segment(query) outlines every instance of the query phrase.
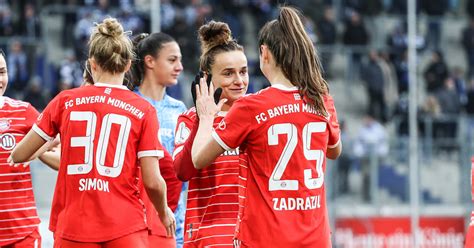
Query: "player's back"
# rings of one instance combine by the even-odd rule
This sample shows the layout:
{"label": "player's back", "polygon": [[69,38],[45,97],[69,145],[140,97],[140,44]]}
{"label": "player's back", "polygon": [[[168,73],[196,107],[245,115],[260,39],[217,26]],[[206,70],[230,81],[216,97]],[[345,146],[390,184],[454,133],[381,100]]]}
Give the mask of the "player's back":
{"label": "player's back", "polygon": [[[40,120],[38,125],[39,129],[48,129],[44,122],[50,122],[52,127],[61,133],[62,155],[58,183],[63,184],[56,187],[55,197],[63,198],[65,208],[59,212],[56,234],[65,239],[87,242],[97,242],[110,240],[146,228],[146,224],[143,205],[139,196],[138,179],[138,158],[151,153],[162,155],[153,142],[157,142],[157,128],[156,113],[153,107],[143,99],[125,88],[120,88],[100,84],[96,86],[88,86],[63,92],[53,100],[45,111],[43,118],[50,118],[51,120]],[[47,134],[56,132],[49,130],[43,130]]]}
{"label": "player's back", "polygon": [[[330,133],[329,120],[303,101],[297,89],[278,87],[274,86],[263,90],[256,94],[244,97],[239,105],[247,109],[248,119],[249,124],[241,147],[248,155],[248,162],[249,166],[245,188],[246,192],[242,195],[244,208],[240,215],[240,220],[237,237],[244,245],[252,247],[264,245],[270,247],[330,247],[329,237],[330,233],[325,202],[324,175],[326,163],[325,154],[329,143],[337,142]],[[332,99],[327,97],[328,104],[332,104]],[[222,123],[222,129],[226,129],[226,123]]]}

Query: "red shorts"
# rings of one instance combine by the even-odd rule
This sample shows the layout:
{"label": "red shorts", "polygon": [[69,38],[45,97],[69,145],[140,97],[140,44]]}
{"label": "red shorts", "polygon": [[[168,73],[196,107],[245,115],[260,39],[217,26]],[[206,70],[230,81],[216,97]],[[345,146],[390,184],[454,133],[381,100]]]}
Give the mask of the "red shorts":
{"label": "red shorts", "polygon": [[174,237],[170,237],[153,235],[149,235],[148,240],[149,238],[149,247],[152,248],[158,247],[163,248],[176,248],[176,241]]}
{"label": "red shorts", "polygon": [[37,227],[34,231],[23,239],[16,242],[12,244],[5,246],[1,247],[4,248],[41,248],[41,237]]}
{"label": "red shorts", "polygon": [[121,248],[125,247],[144,248],[148,248],[148,230],[142,230],[113,240],[105,242],[94,243],[84,242],[79,242],[63,239],[59,237],[55,237],[55,241],[54,248]]}

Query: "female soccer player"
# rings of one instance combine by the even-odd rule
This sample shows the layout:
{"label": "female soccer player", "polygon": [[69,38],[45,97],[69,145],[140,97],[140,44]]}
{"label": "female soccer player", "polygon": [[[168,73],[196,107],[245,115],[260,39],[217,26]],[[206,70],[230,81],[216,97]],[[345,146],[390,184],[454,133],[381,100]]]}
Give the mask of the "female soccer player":
{"label": "female soccer player", "polygon": [[[230,151],[208,162],[209,167],[201,170],[195,170],[191,158],[191,149],[198,126],[198,119],[195,108],[191,109],[179,117],[176,134],[175,159],[174,164],[178,177],[184,181],[189,181],[185,227],[185,247],[211,247],[216,246],[233,247],[233,240],[239,207],[238,195],[239,185],[239,149]],[[212,74],[213,85],[222,89],[222,98],[228,99],[219,113],[211,118],[213,125],[217,126],[234,102],[246,93],[248,84],[247,60],[242,47],[232,38],[230,29],[226,23],[212,21],[199,28],[199,37],[201,44],[202,52],[200,60],[200,68],[208,75]]]}
{"label": "female soccer player", "polygon": [[163,150],[157,138],[158,126],[155,109],[147,102],[122,85],[125,73],[130,67],[133,56],[131,41],[123,31],[122,25],[112,18],[107,18],[94,29],[89,42],[89,59],[94,85],[63,91],[50,102],[31,130],[12,153],[12,159],[16,163],[25,161],[47,140],[59,133],[61,138],[61,162],[54,197],[64,200],[64,209],[59,213],[55,235],[58,247],[148,247],[148,235],[143,203],[140,199],[137,179],[139,165],[143,174],[143,183],[170,236],[174,231],[174,218],[172,212],[166,205],[166,186],[158,170],[158,159],[163,156]]}
{"label": "female soccer player", "polygon": [[254,94],[245,96],[235,102],[229,112],[213,131],[214,116],[225,101],[215,104],[212,97],[213,85],[208,88],[206,84],[201,83],[197,93],[197,112],[199,116],[199,128],[192,147],[192,159],[196,168],[200,169],[206,167],[222,152],[240,147],[241,152],[248,153],[248,170],[240,173],[247,176],[246,180],[241,180],[240,196],[241,206],[236,232],[236,243],[242,247],[331,247],[329,226],[326,208],[324,177],[326,157],[333,159],[340,155],[339,129],[333,101],[329,93],[328,85],[322,77],[321,67],[314,47],[304,28],[296,10],[290,7],[281,7],[278,19],[268,22],[259,32],[260,68],[272,86]]}
{"label": "female soccer player", "polygon": [[5,166],[8,164],[7,160],[12,150],[31,128],[39,114],[37,110],[29,103],[12,99],[3,95],[8,85],[8,73],[5,53],[0,48],[0,162],[2,166],[0,166],[0,221],[0,247],[41,247],[41,238],[38,228],[40,220],[37,214],[31,178],[30,168],[27,163],[16,167]]}
{"label": "female soccer player", "polygon": [[151,203],[148,199],[144,199],[150,211],[146,212],[149,219],[149,223],[153,226],[150,237],[150,247],[176,247],[176,242],[182,246],[183,240],[182,226],[184,225],[184,220],[185,204],[184,199],[178,204],[182,190],[182,183],[178,180],[174,171],[172,159],[169,153],[172,153],[174,148],[174,133],[177,122],[178,116],[186,110],[184,103],[171,97],[166,94],[166,87],[177,84],[177,79],[183,68],[181,61],[182,57],[179,46],[175,40],[170,36],[164,33],[157,33],[147,34],[143,33],[136,36],[133,41],[137,60],[132,66],[130,81],[133,82],[136,87],[134,91],[154,106],[157,112],[160,126],[159,133],[160,141],[166,150],[164,159],[166,163],[160,163],[160,170],[167,184],[167,194],[169,207],[175,212],[175,216],[177,223],[177,241],[172,237],[166,237],[166,231],[159,222],[157,214],[153,208]]}

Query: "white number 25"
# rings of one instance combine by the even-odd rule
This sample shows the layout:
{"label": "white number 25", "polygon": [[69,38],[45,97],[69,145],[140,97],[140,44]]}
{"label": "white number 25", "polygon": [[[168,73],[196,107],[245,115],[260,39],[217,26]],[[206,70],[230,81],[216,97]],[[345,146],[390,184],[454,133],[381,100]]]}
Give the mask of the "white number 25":
{"label": "white number 25", "polygon": [[[122,170],[124,162],[124,158],[131,127],[131,122],[129,118],[125,116],[116,114],[108,114],[103,117],[101,129],[100,130],[98,144],[96,150],[96,160],[97,170],[100,175],[110,177],[118,177]],[[85,152],[84,163],[82,164],[72,164],[67,166],[67,175],[87,174],[92,170],[93,164],[94,139],[97,123],[97,117],[94,112],[86,111],[72,111],[70,115],[71,122],[78,121],[86,121],[86,132],[85,136],[77,137],[71,137],[71,147],[84,147]],[[120,126],[117,143],[115,149],[114,160],[112,166],[106,166],[105,163],[106,154],[109,143],[112,128],[112,124],[116,124]]]}
{"label": "white number 25", "polygon": [[[278,138],[280,134],[287,134],[287,141],[282,153],[269,179],[269,191],[284,190],[298,190],[298,180],[291,179],[281,180],[283,174],[296,147],[298,142],[298,131],[295,125],[290,123],[273,124],[268,130],[268,145],[279,145],[279,140]],[[312,178],[312,169],[304,169],[304,180],[305,186],[309,189],[316,189],[322,187],[324,180],[324,174],[322,166],[324,159],[324,154],[323,150],[311,150],[311,137],[313,133],[320,133],[326,131],[326,123],[322,122],[310,122],[305,125],[302,132],[302,136],[304,155],[307,160],[316,160],[316,178]]]}

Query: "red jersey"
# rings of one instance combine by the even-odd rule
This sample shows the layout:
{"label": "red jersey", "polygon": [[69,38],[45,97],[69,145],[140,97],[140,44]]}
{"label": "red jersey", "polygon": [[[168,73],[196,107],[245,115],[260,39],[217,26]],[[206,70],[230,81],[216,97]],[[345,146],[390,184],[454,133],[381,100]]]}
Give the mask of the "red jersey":
{"label": "red jersey", "polygon": [[[160,173],[165,181],[167,186],[167,204],[170,209],[174,212],[178,204],[181,188],[182,182],[177,179],[174,170],[173,165],[173,161],[171,155],[164,148],[164,156],[159,162]],[[158,213],[155,208],[153,204],[149,198],[142,183],[141,183],[142,198],[145,204],[146,210],[147,221],[149,225],[152,235],[163,236],[167,236],[166,228],[165,227],[160,220]]]}
{"label": "red jersey", "polygon": [[[239,152],[238,148],[226,152],[220,156],[209,166],[201,170],[196,170],[193,165],[190,154],[191,145],[195,135],[190,134],[195,132],[197,127],[195,107],[180,115],[178,119],[177,129],[175,139],[174,165],[180,179],[189,180],[189,185],[187,199],[187,207],[185,217],[184,242],[184,247],[210,247],[214,246],[225,247],[233,247],[233,241],[239,208],[239,202],[238,198],[239,190],[239,169],[246,164],[244,155],[239,156]],[[218,125],[223,118],[221,115],[214,119],[214,126]]]}
{"label": "red jersey", "polygon": [[21,165],[17,167],[10,167],[7,162],[7,159],[18,142],[23,139],[26,134],[31,128],[39,114],[35,108],[28,103],[6,97],[0,97],[0,247],[16,242],[24,238],[36,230],[40,221],[37,214],[31,180],[30,167]]}
{"label": "red jersey", "polygon": [[[474,211],[472,211],[467,234],[466,235],[465,244],[465,248],[467,248],[474,247]],[[471,160],[471,195],[472,201],[474,204],[474,186],[473,182],[474,176],[474,157],[472,157]]]}
{"label": "red jersey", "polygon": [[290,88],[281,85],[277,85],[263,90],[255,94],[246,96],[236,101],[227,115],[212,134],[215,140],[228,151],[240,146],[241,151],[248,153],[248,163],[247,180],[242,180],[243,185],[240,198],[243,207],[239,213],[239,225],[236,231],[237,239],[246,247],[330,247],[330,230],[326,207],[324,176],[326,161],[325,155],[328,147],[335,147],[339,141],[339,127],[333,101],[329,95],[325,97],[325,105],[330,115],[327,119],[303,100],[296,87]]}
{"label": "red jersey", "polygon": [[56,235],[64,239],[82,242],[101,242],[111,240],[147,228],[144,206],[141,200],[138,180],[139,174],[139,158],[148,156],[155,157],[163,157],[163,151],[158,139],[158,123],[155,110],[148,102],[125,87],[106,84],[97,84],[90,86],[64,91],[54,98],[39,117],[32,129],[45,139],[49,140],[59,133],[61,141],[61,160],[52,208],[52,222],[57,218],[57,223],[51,223]]}

